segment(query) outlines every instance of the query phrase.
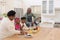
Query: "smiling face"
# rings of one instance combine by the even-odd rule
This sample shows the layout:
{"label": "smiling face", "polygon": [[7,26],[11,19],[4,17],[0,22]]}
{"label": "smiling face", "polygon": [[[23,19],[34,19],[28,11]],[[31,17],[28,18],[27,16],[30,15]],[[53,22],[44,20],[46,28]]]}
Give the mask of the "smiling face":
{"label": "smiling face", "polygon": [[22,23],[26,23],[26,18],[24,17],[22,17],[21,20]]}
{"label": "smiling face", "polygon": [[18,18],[16,18],[15,21],[17,24],[20,24],[20,19]]}
{"label": "smiling face", "polygon": [[12,21],[14,18],[15,20],[15,16],[9,16],[8,18]]}
{"label": "smiling face", "polygon": [[28,8],[27,11],[27,13],[31,13],[31,8]]}
{"label": "smiling face", "polygon": [[15,17],[16,12],[12,10],[7,13],[8,18],[12,21]]}
{"label": "smiling face", "polygon": [[26,23],[26,19],[24,19],[20,21],[23,23]]}

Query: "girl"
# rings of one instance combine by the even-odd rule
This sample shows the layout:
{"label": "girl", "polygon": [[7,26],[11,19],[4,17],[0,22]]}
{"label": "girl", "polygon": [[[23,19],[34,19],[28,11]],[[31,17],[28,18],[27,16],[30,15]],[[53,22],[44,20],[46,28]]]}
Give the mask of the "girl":
{"label": "girl", "polygon": [[16,30],[20,30],[21,29],[20,20],[19,18],[15,18],[15,28]]}

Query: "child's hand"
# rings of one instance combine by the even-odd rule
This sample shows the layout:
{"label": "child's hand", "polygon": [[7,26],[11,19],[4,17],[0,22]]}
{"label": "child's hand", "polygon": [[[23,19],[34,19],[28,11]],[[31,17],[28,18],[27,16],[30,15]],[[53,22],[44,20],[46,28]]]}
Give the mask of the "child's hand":
{"label": "child's hand", "polygon": [[21,35],[24,35],[24,32],[21,32]]}
{"label": "child's hand", "polygon": [[25,25],[22,25],[22,29],[24,26]]}
{"label": "child's hand", "polygon": [[24,31],[23,30],[20,32],[22,36],[23,34],[24,36]]}
{"label": "child's hand", "polygon": [[24,25],[22,25],[20,29],[21,30],[23,30]]}

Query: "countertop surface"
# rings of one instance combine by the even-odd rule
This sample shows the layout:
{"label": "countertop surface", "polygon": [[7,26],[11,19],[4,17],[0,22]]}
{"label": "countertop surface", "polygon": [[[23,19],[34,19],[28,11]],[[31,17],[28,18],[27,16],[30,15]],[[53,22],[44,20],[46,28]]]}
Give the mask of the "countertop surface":
{"label": "countertop surface", "polygon": [[21,35],[14,35],[10,37],[3,39],[6,40],[60,40],[60,28],[40,28],[40,31],[32,35],[34,36],[31,38],[26,38],[25,36]]}

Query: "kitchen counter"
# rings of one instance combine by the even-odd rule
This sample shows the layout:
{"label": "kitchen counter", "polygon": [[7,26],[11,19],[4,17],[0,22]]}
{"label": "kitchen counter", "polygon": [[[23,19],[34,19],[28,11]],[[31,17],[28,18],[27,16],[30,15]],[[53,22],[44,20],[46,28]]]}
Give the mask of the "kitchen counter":
{"label": "kitchen counter", "polygon": [[21,35],[14,35],[10,37],[3,39],[6,40],[60,40],[60,28],[40,28],[40,31],[32,35],[34,36],[31,38],[25,38],[25,36]]}

